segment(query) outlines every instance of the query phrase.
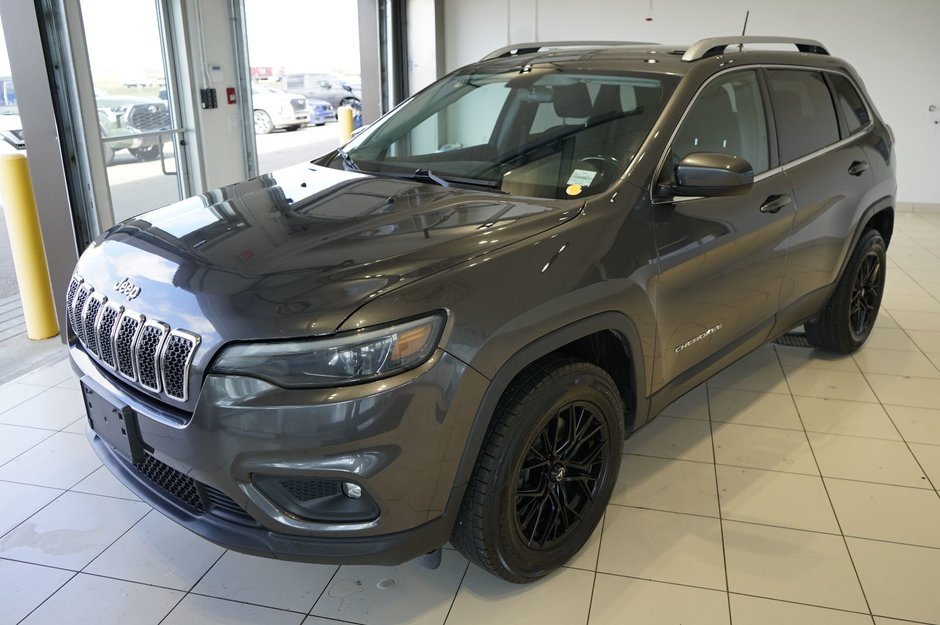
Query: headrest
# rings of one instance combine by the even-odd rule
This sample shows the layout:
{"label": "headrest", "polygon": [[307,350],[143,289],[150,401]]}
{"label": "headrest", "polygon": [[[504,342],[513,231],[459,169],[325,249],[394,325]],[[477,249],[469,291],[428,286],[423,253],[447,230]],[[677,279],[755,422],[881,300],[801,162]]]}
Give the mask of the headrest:
{"label": "headrest", "polygon": [[564,118],[585,118],[590,116],[592,111],[592,101],[586,84],[581,82],[568,85],[556,85],[552,86],[554,109],[557,116]]}

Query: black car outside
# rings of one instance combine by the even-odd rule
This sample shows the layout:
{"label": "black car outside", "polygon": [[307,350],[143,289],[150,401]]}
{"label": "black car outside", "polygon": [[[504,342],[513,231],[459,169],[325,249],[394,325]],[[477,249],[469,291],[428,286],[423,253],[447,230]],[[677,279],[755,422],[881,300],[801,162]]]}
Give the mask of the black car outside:
{"label": "black car outside", "polygon": [[[68,290],[70,353],[89,407],[89,440],[106,465],[141,498],[191,530],[232,549],[265,556],[317,562],[394,564],[427,554],[430,565],[447,541],[484,569],[516,583],[537,580],[570,559],[585,544],[605,510],[619,469],[623,440],[677,398],[750,351],[802,325],[809,344],[843,353],[859,349],[872,331],[883,294],[896,191],[893,139],[854,70],[815,41],[748,37],[703,40],[688,48],[606,42],[512,46],[448,75],[371,126],[342,148],[316,160],[206,193],[120,223],[101,235],[82,255]],[[796,51],[751,50],[751,43],[795,45]]]}

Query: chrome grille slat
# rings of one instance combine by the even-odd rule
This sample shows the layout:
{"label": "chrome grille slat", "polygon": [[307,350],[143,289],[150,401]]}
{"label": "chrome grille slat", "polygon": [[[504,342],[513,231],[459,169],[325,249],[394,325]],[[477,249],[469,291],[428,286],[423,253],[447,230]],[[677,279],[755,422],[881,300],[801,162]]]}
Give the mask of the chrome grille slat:
{"label": "chrome grille slat", "polygon": [[68,324],[89,355],[124,378],[151,392],[160,393],[177,402],[186,402],[190,399],[189,388],[190,369],[201,340],[198,335],[181,329],[173,329],[167,324],[127,309],[96,290],[79,275],[73,275],[68,286],[66,305]]}
{"label": "chrome grille slat", "polygon": [[164,393],[173,398],[183,401],[188,401],[188,386],[189,370],[193,354],[200,341],[199,336],[180,330],[172,330],[166,340],[160,358],[160,367]]}
{"label": "chrome grille slat", "polygon": [[117,326],[116,323],[123,313],[124,307],[116,304],[112,302],[108,302],[103,308],[97,323],[96,333],[97,332],[99,347],[99,355],[102,361],[113,369],[116,369],[114,341],[114,331]]}
{"label": "chrome grille slat", "polygon": [[97,325],[97,319],[102,307],[107,301],[107,297],[99,293],[95,292],[90,295],[82,315],[82,333],[85,338],[87,348],[95,355],[99,355],[99,338],[96,331]]}
{"label": "chrome grille slat", "polygon": [[73,330],[82,343],[87,344],[84,335],[83,317],[84,309],[90,295],[94,292],[94,288],[86,282],[79,286],[76,294],[72,311],[71,321]]}
{"label": "chrome grille slat", "polygon": [[138,382],[144,387],[155,392],[161,392],[160,365],[159,359],[164,340],[169,332],[169,327],[165,324],[152,320],[147,320],[144,324],[137,339],[134,351],[136,356],[137,374]]}
{"label": "chrome grille slat", "polygon": [[115,336],[115,350],[116,368],[119,373],[126,378],[133,381],[137,380],[135,365],[134,348],[144,320],[143,316],[126,310],[120,320]]}

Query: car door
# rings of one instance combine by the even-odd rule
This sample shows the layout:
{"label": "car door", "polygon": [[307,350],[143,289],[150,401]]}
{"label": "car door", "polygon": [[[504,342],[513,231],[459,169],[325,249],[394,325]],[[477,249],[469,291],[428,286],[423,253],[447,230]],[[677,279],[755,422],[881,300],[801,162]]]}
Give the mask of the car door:
{"label": "car door", "polygon": [[692,102],[672,141],[668,157],[659,181],[669,180],[676,163],[689,154],[699,152],[720,152],[739,156],[752,164],[755,176],[753,186],[745,194],[722,197],[654,197],[653,222],[659,261],[659,278],[655,297],[658,337],[654,384],[660,387],[724,348],[748,339],[765,340],[777,310],[787,256],[786,243],[794,213],[789,180],[776,166],[773,136],[768,127],[766,91],[755,68],[719,73],[706,84]]}
{"label": "car door", "polygon": [[[790,180],[797,209],[790,245],[790,254],[781,299],[781,307],[798,306],[802,299],[825,296],[827,289],[838,277],[842,260],[849,252],[854,225],[867,205],[865,197],[872,184],[872,175],[863,145],[865,128],[870,126],[870,118],[859,94],[844,91],[853,88],[842,75],[827,76],[817,69],[767,69],[767,74],[779,144],[780,160]],[[846,105],[841,129],[839,115],[834,105],[833,94],[839,102]]]}

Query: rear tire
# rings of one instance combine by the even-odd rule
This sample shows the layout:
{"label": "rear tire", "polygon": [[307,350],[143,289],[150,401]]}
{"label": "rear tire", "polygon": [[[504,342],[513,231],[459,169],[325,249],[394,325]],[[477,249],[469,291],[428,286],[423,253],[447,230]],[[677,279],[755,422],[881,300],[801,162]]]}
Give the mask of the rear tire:
{"label": "rear tire", "polygon": [[624,435],[623,405],[616,385],[604,370],[588,362],[554,357],[537,362],[522,372],[505,392],[496,409],[463,500],[451,542],[466,557],[494,575],[515,583],[528,583],[545,576],[573,557],[586,543],[604,513],[619,471]]}
{"label": "rear tire", "polygon": [[855,248],[835,291],[819,318],[804,325],[807,339],[813,346],[841,353],[852,353],[862,346],[870,334],[879,312],[884,290],[886,266],[886,247],[880,231],[872,229],[864,233]]}

